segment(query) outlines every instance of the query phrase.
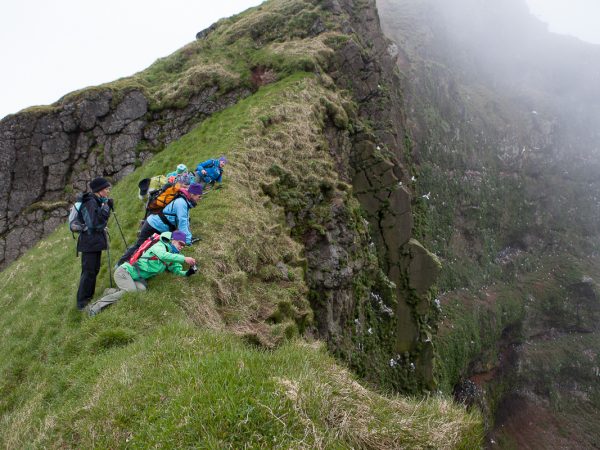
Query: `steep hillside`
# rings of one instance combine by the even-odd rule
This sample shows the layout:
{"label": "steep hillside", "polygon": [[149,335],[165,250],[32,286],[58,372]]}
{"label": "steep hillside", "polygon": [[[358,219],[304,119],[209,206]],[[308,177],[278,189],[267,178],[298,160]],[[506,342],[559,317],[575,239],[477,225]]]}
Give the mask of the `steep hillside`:
{"label": "steep hillside", "polygon": [[[128,295],[117,305],[91,320],[73,309],[72,295],[77,284],[78,260],[74,257],[73,242],[65,228],[57,231],[0,274],[2,281],[2,401],[2,443],[7,447],[113,447],[162,445],[220,447],[224,446],[303,447],[354,446],[382,448],[397,446],[471,447],[480,438],[478,422],[443,398],[415,401],[381,396],[360,386],[320,348],[294,339],[302,328],[311,325],[299,246],[290,240],[282,224],[281,210],[265,204],[257,183],[267,174],[260,170],[249,170],[248,164],[264,165],[271,159],[296,165],[296,146],[281,146],[288,132],[308,145],[312,133],[305,115],[318,114],[321,89],[314,76],[300,74],[278,82],[215,117],[170,146],[142,168],[120,182],[114,190],[119,218],[130,239],[141,208],[133,199],[138,178],[165,170],[180,160],[188,163],[225,150],[232,160],[225,189],[211,193],[192,214],[194,232],[204,237],[202,243],[186,252],[200,259],[201,276],[179,280],[165,275],[151,282],[148,294]],[[266,130],[261,116],[283,110],[287,114]],[[283,339],[289,342],[270,352],[247,344],[260,341],[270,346]],[[101,272],[102,288],[108,285],[106,274]],[[115,238],[114,254],[123,248]],[[113,223],[111,236],[119,236]],[[297,163],[310,164],[310,158]]]}
{"label": "steep hillside", "polygon": [[[120,302],[95,318],[82,317],[73,307],[80,261],[74,256],[74,240],[62,226],[0,272],[1,335],[0,340],[0,441],[6,447],[116,447],[166,445],[174,447],[261,447],[474,448],[482,442],[481,418],[437,394],[423,399],[408,399],[381,392],[431,392],[437,388],[436,359],[432,341],[440,311],[430,289],[440,268],[437,259],[414,238],[413,189],[402,99],[393,63],[394,50],[382,36],[373,2],[274,0],[203,30],[196,41],[130,78],[69,95],[56,104],[13,115],[2,122],[2,170],[10,172],[2,200],[3,238],[13,257],[59,222],[71,193],[96,174],[113,175],[116,213],[127,240],[132,241],[143,209],[135,194],[139,179],[166,172],[182,161],[190,167],[211,156],[228,155],[225,189],[210,192],[192,212],[192,231],[203,239],[185,252],[199,259],[200,275],[187,279],[159,276],[144,295],[125,295]],[[28,161],[43,156],[42,185],[23,185]],[[115,222],[110,226],[112,260],[125,249]],[[97,293],[108,287],[108,260],[104,260]],[[55,220],[41,234],[37,224]]]}
{"label": "steep hillside", "polygon": [[[393,49],[382,35],[373,3],[287,1],[268,3],[239,18],[225,20],[198,34],[198,40],[136,75],[94,89],[70,94],[57,104],[10,117],[3,123],[9,127],[5,141],[17,166],[9,165],[12,185],[8,187],[8,228],[19,223],[21,213],[57,222],[68,204],[63,200],[49,202],[36,197],[38,190],[27,183],[26,164],[19,164],[18,158],[28,159],[27,145],[42,142],[30,154],[53,150],[69,160],[61,169],[85,180],[98,172],[118,179],[199,121],[265,85],[303,70],[316,74],[324,91],[319,95],[319,115],[305,109],[311,133],[292,134],[281,124],[293,111],[275,110],[259,117],[265,129],[284,133],[277,140],[281,159],[248,157],[247,168],[253,175],[253,187],[268,195],[272,203],[283,208],[291,236],[302,245],[306,261],[306,282],[317,335],[327,341],[332,352],[349,362],[354,369],[373,382],[407,392],[436,389],[435,358],[432,341],[439,311],[430,291],[439,270],[439,261],[413,237],[412,190],[409,161],[404,161],[407,143],[401,95],[393,63]],[[5,232],[6,249],[22,249],[34,240],[32,224]],[[38,135],[37,128],[47,126],[52,145]],[[251,153],[264,146],[251,137],[246,145]],[[68,186],[50,197],[63,199],[77,184]],[[16,197],[33,203],[10,210]],[[285,158],[283,151],[295,148],[296,159]],[[77,112],[88,111],[91,115],[77,116]],[[16,126],[31,124],[26,130]],[[13,128],[20,130],[16,139]],[[25,150],[17,151],[22,142]]]}
{"label": "steep hillside", "polygon": [[593,79],[600,65],[600,50],[595,46],[549,34],[543,25],[528,14],[525,2],[514,0],[493,5],[469,0],[446,2],[379,0],[384,30],[398,44],[398,66],[402,76],[414,145],[411,152],[418,169],[420,200],[416,214],[422,241],[441,259],[443,267],[439,281],[442,318],[437,346],[441,359],[440,386],[461,400],[479,406],[488,417],[488,428],[497,427],[491,439],[506,447],[531,445],[533,438],[543,448],[577,443],[586,448],[598,446],[598,374],[599,360],[597,255],[598,243],[598,162],[597,125],[600,93]]}

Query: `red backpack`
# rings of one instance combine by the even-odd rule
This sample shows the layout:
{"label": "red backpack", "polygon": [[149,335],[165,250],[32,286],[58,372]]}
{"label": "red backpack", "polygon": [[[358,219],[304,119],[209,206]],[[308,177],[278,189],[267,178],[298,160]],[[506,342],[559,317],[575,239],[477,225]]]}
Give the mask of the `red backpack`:
{"label": "red backpack", "polygon": [[160,234],[154,233],[148,239],[144,241],[127,262],[131,265],[134,265],[140,258],[146,250],[147,250],[155,244],[160,240]]}

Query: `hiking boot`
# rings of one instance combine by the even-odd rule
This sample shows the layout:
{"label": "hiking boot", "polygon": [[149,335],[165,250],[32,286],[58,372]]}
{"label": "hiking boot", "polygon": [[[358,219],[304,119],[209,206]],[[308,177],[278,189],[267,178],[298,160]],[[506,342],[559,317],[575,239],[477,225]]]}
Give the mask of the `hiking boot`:
{"label": "hiking boot", "polygon": [[88,307],[86,307],[88,316],[91,317],[93,317],[99,313],[101,311],[93,307],[97,304],[95,303],[91,305],[88,305]]}
{"label": "hiking boot", "polygon": [[78,311],[84,311],[89,305],[89,300],[85,305],[81,306],[83,305],[77,304],[76,306]]}

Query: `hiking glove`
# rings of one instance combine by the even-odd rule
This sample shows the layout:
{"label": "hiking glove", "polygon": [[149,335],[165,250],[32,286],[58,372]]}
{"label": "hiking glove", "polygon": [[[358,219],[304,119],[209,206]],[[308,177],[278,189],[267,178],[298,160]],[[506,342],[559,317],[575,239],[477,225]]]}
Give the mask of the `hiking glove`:
{"label": "hiking glove", "polygon": [[107,204],[110,210],[114,210],[114,200],[111,198],[110,197],[107,201]]}
{"label": "hiking glove", "polygon": [[188,277],[196,273],[197,272],[197,268],[198,267],[195,266],[191,267],[186,271],[185,276],[189,276]]}

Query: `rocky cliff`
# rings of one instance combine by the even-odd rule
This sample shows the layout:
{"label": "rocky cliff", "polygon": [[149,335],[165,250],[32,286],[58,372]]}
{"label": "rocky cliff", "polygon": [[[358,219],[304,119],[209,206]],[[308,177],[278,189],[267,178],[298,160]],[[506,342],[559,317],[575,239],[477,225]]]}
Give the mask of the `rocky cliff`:
{"label": "rocky cliff", "polygon": [[[478,405],[487,415],[489,428],[497,427],[490,439],[503,445],[526,446],[535,438],[545,447],[574,441],[585,447],[596,446],[598,400],[594,381],[598,329],[587,320],[596,315],[598,282],[594,278],[599,231],[596,205],[599,193],[597,170],[598,151],[596,135],[600,94],[592,78],[600,63],[598,47],[548,33],[545,27],[527,12],[526,3],[517,0],[495,5],[474,1],[430,2],[379,0],[384,30],[398,45],[398,64],[404,88],[410,130],[414,139],[413,158],[417,161],[420,200],[415,208],[425,244],[441,258],[444,267],[440,275],[442,321],[437,342],[441,363],[440,379],[443,389],[454,391],[458,400]],[[583,422],[572,413],[577,406],[586,411]]]}
{"label": "rocky cliff", "polygon": [[141,88],[115,89],[107,86],[83,91],[69,95],[52,106],[35,108],[7,117],[0,122],[0,177],[1,181],[0,208],[0,268],[11,262],[64,221],[76,192],[87,190],[87,183],[96,176],[104,176],[115,182],[131,172],[166,145],[184,135],[190,128],[215,112],[224,109],[250,93],[248,88],[236,87],[220,93],[218,83],[210,84],[188,98],[185,107],[151,109],[150,95]]}

